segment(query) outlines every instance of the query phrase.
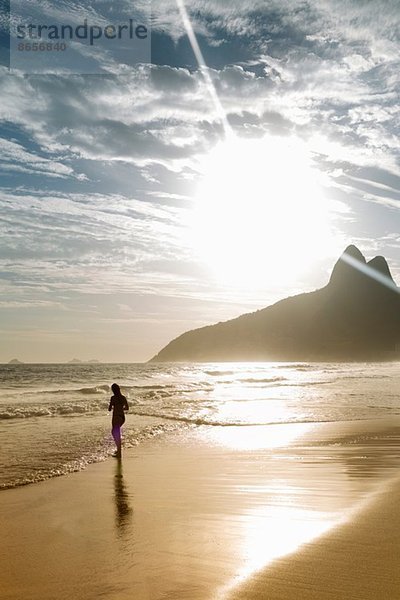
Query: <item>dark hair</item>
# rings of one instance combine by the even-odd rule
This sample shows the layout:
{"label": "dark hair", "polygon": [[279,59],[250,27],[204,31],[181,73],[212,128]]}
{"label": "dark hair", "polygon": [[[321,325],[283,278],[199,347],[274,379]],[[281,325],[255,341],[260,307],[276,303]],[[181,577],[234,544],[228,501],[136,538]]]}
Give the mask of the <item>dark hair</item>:
{"label": "dark hair", "polygon": [[113,393],[118,396],[122,396],[122,394],[119,385],[117,383],[113,383],[111,387]]}

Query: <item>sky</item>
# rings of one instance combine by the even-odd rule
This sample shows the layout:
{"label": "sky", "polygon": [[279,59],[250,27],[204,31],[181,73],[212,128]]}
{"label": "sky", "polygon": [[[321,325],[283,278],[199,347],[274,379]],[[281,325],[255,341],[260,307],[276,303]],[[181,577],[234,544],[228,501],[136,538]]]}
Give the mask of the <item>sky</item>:
{"label": "sky", "polygon": [[[169,341],[185,331],[262,308],[282,298],[326,285],[334,263],[347,245],[354,242],[368,259],[378,254],[386,256],[395,279],[400,284],[400,219],[399,128],[400,19],[397,0],[228,0],[186,0],[185,8],[206,67],[200,68],[175,0],[152,0],[151,63],[132,64],[117,43],[99,45],[90,57],[92,74],[71,74],[89,59],[76,50],[74,62],[60,74],[27,74],[22,67],[9,69],[7,13],[0,17],[0,363],[15,358],[28,362],[60,362],[74,359],[126,362],[147,361]],[[57,1],[57,18],[81,23],[86,17],[96,21],[105,5],[103,0]],[[113,3],[119,19],[127,19],[144,1],[121,0]],[[49,12],[53,3],[36,1]]]}

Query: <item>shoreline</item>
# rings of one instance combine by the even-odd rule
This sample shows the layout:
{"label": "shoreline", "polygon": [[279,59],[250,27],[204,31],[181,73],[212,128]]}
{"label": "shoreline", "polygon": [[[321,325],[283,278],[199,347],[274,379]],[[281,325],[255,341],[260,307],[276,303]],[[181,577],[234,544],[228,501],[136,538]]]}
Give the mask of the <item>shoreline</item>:
{"label": "shoreline", "polygon": [[398,507],[400,500],[400,474],[387,482],[383,490],[374,493],[341,524],[301,547],[295,552],[281,558],[257,572],[240,584],[232,588],[225,600],[309,600],[376,600],[381,598],[385,600],[398,600],[400,592],[400,575],[397,556],[400,550],[400,519]]}
{"label": "shoreline", "polygon": [[[236,585],[268,565],[260,574],[272,572],[278,563],[303,552],[308,542],[312,548],[333,531],[341,531],[340,522],[345,514],[352,522],[354,508],[374,496],[381,485],[392,477],[400,462],[393,449],[400,448],[400,423],[392,419],[328,424],[297,424],[276,426],[214,428],[202,427],[163,435],[126,451],[121,463],[114,459],[89,465],[85,470],[35,484],[2,491],[0,495],[0,522],[4,541],[0,555],[3,600],[13,600],[28,597],[32,600],[76,599],[89,600],[93,598],[153,600],[169,597],[179,600],[207,600],[226,597]],[[388,455],[385,443],[391,444],[392,452]]]}

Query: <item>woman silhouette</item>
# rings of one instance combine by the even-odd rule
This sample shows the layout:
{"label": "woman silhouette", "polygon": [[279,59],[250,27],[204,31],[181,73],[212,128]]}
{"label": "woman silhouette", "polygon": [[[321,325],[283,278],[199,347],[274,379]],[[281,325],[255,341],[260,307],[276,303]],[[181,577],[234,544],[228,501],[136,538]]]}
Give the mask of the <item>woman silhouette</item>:
{"label": "woman silhouette", "polygon": [[129,410],[128,403],[126,397],[122,395],[118,384],[114,383],[111,388],[114,395],[111,397],[108,409],[110,412],[113,408],[112,423],[112,435],[116,445],[117,450],[113,456],[117,458],[121,458],[121,428],[125,421],[125,411]]}

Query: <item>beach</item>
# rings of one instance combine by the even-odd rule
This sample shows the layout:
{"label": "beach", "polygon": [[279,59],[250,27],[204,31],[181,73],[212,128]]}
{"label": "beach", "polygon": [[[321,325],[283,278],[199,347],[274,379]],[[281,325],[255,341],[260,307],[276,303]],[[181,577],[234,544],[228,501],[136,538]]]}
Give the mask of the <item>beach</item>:
{"label": "beach", "polygon": [[400,421],[393,418],[329,423],[278,424],[270,426],[192,427],[146,440],[135,448],[125,449],[122,461],[111,458],[80,471],[32,485],[3,491],[0,495],[0,523],[2,538],[0,555],[1,583],[0,595],[3,600],[72,598],[86,600],[97,598],[151,600],[172,599],[181,600],[303,598],[399,598],[400,584],[396,566],[400,538],[397,531],[400,484],[396,480],[400,459]]}
{"label": "beach", "polygon": [[229,595],[229,600],[295,600],[312,599],[325,600],[374,600],[378,599],[394,600],[400,597],[400,575],[398,566],[400,545],[399,515],[400,481],[397,476],[374,496],[344,525],[334,529],[326,535],[305,546],[293,555],[282,558],[268,568],[256,574]]}
{"label": "beach", "polygon": [[400,0],[269,0],[263,1],[209,0],[135,1],[0,0],[0,600],[400,600]]}

